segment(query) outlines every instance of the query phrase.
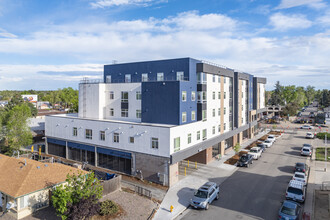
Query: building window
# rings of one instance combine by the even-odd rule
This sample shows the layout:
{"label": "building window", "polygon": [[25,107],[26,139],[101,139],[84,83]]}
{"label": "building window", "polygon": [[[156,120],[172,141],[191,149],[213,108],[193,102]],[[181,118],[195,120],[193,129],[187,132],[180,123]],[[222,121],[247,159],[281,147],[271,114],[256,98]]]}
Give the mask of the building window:
{"label": "building window", "polygon": [[112,108],[110,108],[109,111],[110,116],[114,116],[114,109]]}
{"label": "building window", "polygon": [[226,92],[224,92],[224,99],[226,99]]}
{"label": "building window", "polygon": [[189,145],[191,142],[191,134],[192,133],[188,134],[188,141],[187,139]]}
{"label": "building window", "polygon": [[85,129],[85,138],[88,139],[92,139],[92,130],[90,129]]}
{"label": "building window", "polygon": [[226,130],[226,123],[224,123],[224,130]]}
{"label": "building window", "polygon": [[200,140],[200,131],[197,131],[197,140]]}
{"label": "building window", "polygon": [[147,82],[148,80],[148,74],[146,73],[142,73],[142,82]]}
{"label": "building window", "polygon": [[220,101],[221,97],[221,92],[218,92],[218,98]]}
{"label": "building window", "polygon": [[200,84],[206,84],[207,80],[206,79],[206,74],[202,72],[198,72],[200,73],[197,73],[197,83]]}
{"label": "building window", "polygon": [[129,137],[129,143],[134,143],[134,137]]}
{"label": "building window", "polygon": [[196,120],[196,115],[195,111],[192,111],[191,114],[191,120],[194,121]]}
{"label": "building window", "polygon": [[207,111],[206,110],[202,110],[202,120],[205,121],[207,120]]}
{"label": "building window", "polygon": [[186,122],[186,112],[182,112],[182,123]]}
{"label": "building window", "polygon": [[224,107],[224,114],[226,114],[226,107]]}
{"label": "building window", "polygon": [[174,139],[174,152],[176,152],[180,150],[180,137],[178,137]]}
{"label": "building window", "polygon": [[128,117],[128,109],[121,109],[121,117]]}
{"label": "building window", "polygon": [[224,77],[224,83],[226,83],[226,78],[228,77]]}
{"label": "building window", "polygon": [[243,125],[243,118],[241,118],[241,122]]}
{"label": "building window", "polygon": [[218,116],[222,115],[221,114],[221,110],[222,109],[218,108]]}
{"label": "building window", "polygon": [[111,83],[111,75],[107,75],[106,78],[106,83]]}
{"label": "building window", "polygon": [[221,130],[221,125],[218,125],[218,131],[220,134]]}
{"label": "building window", "polygon": [[128,101],[128,92],[121,92],[121,102],[127,103]]}
{"label": "building window", "polygon": [[215,77],[216,77],[213,73],[213,76],[212,81],[215,82]]}
{"label": "building window", "polygon": [[215,109],[212,109],[212,116],[215,117]]}
{"label": "building window", "polygon": [[73,127],[73,136],[77,136],[78,134],[78,132],[77,127]]}
{"label": "building window", "polygon": [[213,126],[212,129],[212,134],[215,134],[215,126]]}
{"label": "building window", "polygon": [[164,81],[164,74],[162,73],[157,73],[157,81]]}
{"label": "building window", "polygon": [[101,141],[105,141],[105,131],[100,131],[100,139]]}
{"label": "building window", "polygon": [[115,143],[119,143],[119,133],[114,133],[113,136],[113,142]]}
{"label": "building window", "polygon": [[141,118],[141,110],[136,110],[136,118]]}
{"label": "building window", "polygon": [[221,76],[218,76],[218,83],[222,82],[221,81]]}
{"label": "building window", "polygon": [[184,103],[187,99],[187,95],[186,91],[182,91],[182,100]]}
{"label": "building window", "polygon": [[152,144],[151,142],[151,147],[154,149],[158,149],[159,145],[159,143],[158,138],[151,137],[153,138],[151,140]]}
{"label": "building window", "polygon": [[184,72],[180,71],[181,72],[177,72],[177,81],[183,81],[184,79]]}
{"label": "building window", "polygon": [[215,100],[215,96],[216,98],[215,93],[214,91],[212,96],[213,100]]}
{"label": "building window", "polygon": [[115,92],[111,91],[109,93],[110,97],[109,95],[110,98],[108,99],[113,100],[114,98],[114,93]]}
{"label": "building window", "polygon": [[195,101],[196,100],[196,96],[195,98],[196,95],[196,92],[194,91],[192,91],[191,94],[191,101]]}
{"label": "building window", "polygon": [[142,97],[141,92],[142,91],[137,91],[136,94],[136,100],[141,100]]}
{"label": "building window", "polygon": [[207,129],[203,129],[202,138],[204,140],[208,139],[207,138]]}
{"label": "building window", "polygon": [[130,83],[131,81],[131,74],[125,74],[125,83]]}

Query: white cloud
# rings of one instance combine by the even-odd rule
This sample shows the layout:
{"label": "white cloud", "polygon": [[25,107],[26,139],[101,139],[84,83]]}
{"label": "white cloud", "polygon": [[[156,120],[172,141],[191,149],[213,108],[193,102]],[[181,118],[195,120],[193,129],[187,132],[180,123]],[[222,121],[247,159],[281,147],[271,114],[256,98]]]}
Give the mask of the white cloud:
{"label": "white cloud", "polygon": [[326,7],[326,3],[322,0],[282,0],[279,6],[278,6],[274,9],[284,9],[296,7],[301,6],[306,6],[317,9],[325,8]]}
{"label": "white cloud", "polygon": [[101,8],[110,7],[126,5],[141,5],[146,6],[153,2],[155,0],[98,0],[96,1],[91,3],[91,6],[94,8]]}
{"label": "white cloud", "polygon": [[16,38],[17,36],[13,34],[8,32],[4,29],[0,28],[0,37],[9,38]]}
{"label": "white cloud", "polygon": [[324,15],[320,16],[317,20],[317,22],[321,24],[326,26],[330,26],[330,10],[326,11]]}
{"label": "white cloud", "polygon": [[280,31],[285,31],[293,29],[303,29],[311,27],[312,23],[311,21],[307,19],[305,15],[299,14],[295,14],[285,15],[281,13],[275,13],[277,14],[273,14],[270,18],[270,25],[274,27],[275,30]]}
{"label": "white cloud", "polygon": [[[261,76],[265,76],[269,78],[270,85],[277,80],[295,80],[299,85],[312,83],[318,88],[330,88],[325,84],[330,81],[330,75],[319,78],[315,77],[312,82],[310,75],[317,75],[319,71],[330,70],[328,59],[330,55],[330,33],[321,33],[308,36],[275,37],[261,37],[257,35],[247,35],[253,31],[243,31],[241,22],[221,14],[208,14],[200,15],[196,10],[161,19],[150,18],[145,20],[122,21],[107,23],[74,23],[63,25],[53,25],[23,37],[0,39],[0,53],[31,57],[40,55],[44,59],[57,59],[57,62],[61,62],[67,57],[74,57],[82,63],[98,63],[107,64],[116,59],[120,63],[127,62],[184,57],[190,57],[207,60],[236,69],[240,69]],[[41,89],[41,85],[45,88],[58,88],[69,85],[77,87],[79,80],[86,76],[93,77],[101,77],[103,64],[72,64],[70,65],[0,65],[0,89],[30,89],[28,88]],[[273,24],[275,28],[283,30],[291,27],[292,23],[298,25],[307,19],[300,15],[286,16],[275,14],[282,19],[280,23]],[[21,81],[9,82],[9,77]]]}

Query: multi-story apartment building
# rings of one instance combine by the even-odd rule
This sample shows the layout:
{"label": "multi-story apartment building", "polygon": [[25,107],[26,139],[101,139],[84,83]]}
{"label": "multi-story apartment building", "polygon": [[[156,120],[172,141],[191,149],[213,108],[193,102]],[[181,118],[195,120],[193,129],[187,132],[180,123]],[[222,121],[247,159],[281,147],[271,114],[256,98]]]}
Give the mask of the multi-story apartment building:
{"label": "multi-story apartment building", "polygon": [[78,161],[85,161],[92,165],[109,169],[135,176],[142,176],[146,179],[171,186],[178,181],[179,162],[186,159],[202,163],[208,163],[218,155],[222,154],[238,142],[242,143],[245,139],[253,137],[257,129],[257,121],[262,112],[266,110],[264,96],[266,79],[235,71],[231,69],[202,61],[189,58],[107,65],[104,66],[104,79],[100,81],[93,81],[83,80],[79,85],[79,114],[74,114],[46,116],[46,133],[47,153]]}

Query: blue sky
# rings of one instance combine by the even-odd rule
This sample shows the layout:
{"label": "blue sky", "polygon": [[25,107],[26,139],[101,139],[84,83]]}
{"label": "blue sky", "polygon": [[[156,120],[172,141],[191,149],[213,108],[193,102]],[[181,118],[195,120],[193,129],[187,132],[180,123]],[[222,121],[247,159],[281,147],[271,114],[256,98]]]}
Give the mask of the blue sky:
{"label": "blue sky", "polygon": [[185,57],[190,57],[209,61],[259,76],[265,76],[268,80],[267,89],[271,90],[278,79],[283,85],[314,86],[318,89],[330,89],[330,2],[322,0],[182,0],[12,0],[0,0],[0,90],[8,89],[12,90],[33,89],[39,90],[63,88],[69,86],[77,88],[79,82],[84,76],[92,79],[101,77],[104,64],[110,64],[114,60],[120,63],[127,62]]}

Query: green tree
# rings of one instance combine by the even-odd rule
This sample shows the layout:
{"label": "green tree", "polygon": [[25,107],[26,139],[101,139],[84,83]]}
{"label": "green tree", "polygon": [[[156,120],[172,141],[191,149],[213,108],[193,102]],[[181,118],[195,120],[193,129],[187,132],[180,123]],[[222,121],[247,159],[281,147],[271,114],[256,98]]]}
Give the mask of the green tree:
{"label": "green tree", "polygon": [[19,150],[23,146],[27,146],[31,144],[32,144],[32,134],[27,124],[27,119],[31,116],[31,112],[28,106],[26,105],[17,105],[7,112],[7,114],[5,117],[5,125],[6,131],[5,138],[8,145],[9,150],[8,150],[7,154],[11,154],[13,150]]}
{"label": "green tree", "polygon": [[[93,172],[87,175],[79,174],[79,175],[71,174],[73,175],[68,174],[66,180],[68,184],[66,184],[56,187],[52,192],[52,203],[56,211],[57,215],[61,217],[63,220],[67,219],[71,219],[72,212],[77,213],[84,213],[84,216],[76,219],[84,219],[94,214],[95,210],[95,205],[99,203],[98,201],[102,196],[103,187],[100,184],[99,180],[95,177]],[[80,208],[82,210],[76,210]]]}
{"label": "green tree", "polygon": [[38,112],[37,108],[32,104],[33,103],[27,102],[27,106],[28,106],[31,112],[31,116],[36,117],[38,113]]}
{"label": "green tree", "polygon": [[241,147],[239,143],[236,143],[236,144],[233,148],[236,153],[238,153],[240,151]]}
{"label": "green tree", "polygon": [[315,87],[309,85],[309,86],[306,87],[305,94],[309,105],[313,100],[314,102],[315,94],[316,94]]}
{"label": "green tree", "polygon": [[272,105],[284,105],[283,94],[283,86],[281,86],[279,81],[277,81],[275,85],[275,88],[271,96],[270,103]]}
{"label": "green tree", "polygon": [[6,108],[5,106],[6,110],[10,110],[14,108],[14,107],[18,105],[22,105],[24,102],[23,97],[22,99],[21,95],[17,94],[18,95],[14,95],[10,100],[6,106]]}
{"label": "green tree", "polygon": [[282,87],[282,94],[283,98],[285,101],[284,105],[285,104],[288,104],[294,101],[297,97],[296,87],[293,85],[289,86],[286,86]]}

